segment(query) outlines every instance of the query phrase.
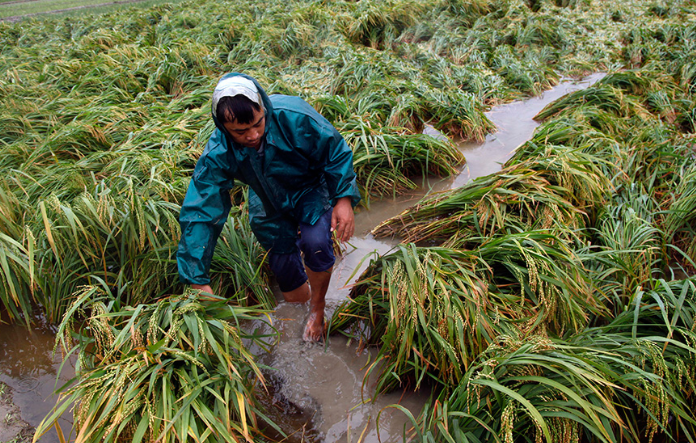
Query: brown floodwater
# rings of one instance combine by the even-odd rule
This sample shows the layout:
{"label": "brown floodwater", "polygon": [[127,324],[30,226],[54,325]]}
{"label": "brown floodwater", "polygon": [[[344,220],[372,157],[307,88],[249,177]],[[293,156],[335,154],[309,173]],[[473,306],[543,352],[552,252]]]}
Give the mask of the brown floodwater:
{"label": "brown floodwater", "polygon": [[[69,359],[60,371],[63,360],[60,355],[54,355],[53,350],[55,342],[55,328],[45,322],[42,317],[35,318],[36,326],[30,330],[21,325],[0,324],[0,381],[13,388],[13,402],[21,410],[21,419],[35,428],[52,409],[58,398],[52,394],[56,388],[64,384],[74,376],[73,360]],[[66,413],[59,421],[59,425],[65,430],[70,430],[73,415]],[[52,429],[39,441],[49,443],[59,443],[56,431]]]}
{"label": "brown floodwater", "polygon": [[[404,414],[389,405],[398,404],[417,415],[430,394],[427,390],[415,392],[411,390],[400,391],[378,397],[373,401],[373,383],[364,380],[365,369],[376,357],[376,349],[358,351],[356,343],[337,335],[329,337],[327,344],[307,344],[301,340],[303,323],[307,314],[307,306],[287,304],[281,301],[271,317],[281,336],[269,353],[257,352],[260,362],[272,368],[267,373],[269,392],[262,400],[268,407],[272,419],[291,435],[286,442],[369,443],[401,441],[404,430],[410,426]],[[407,195],[371,202],[368,210],[363,209],[356,212],[356,232],[341,259],[337,261],[327,299],[327,312],[329,316],[348,296],[353,275],[357,276],[369,262],[369,254],[385,254],[395,245],[394,241],[374,239],[369,232],[380,222],[403,211],[429,193],[461,186],[472,179],[498,171],[519,145],[530,138],[538,124],[532,118],[547,104],[571,91],[585,88],[602,78],[600,73],[579,81],[565,81],[538,97],[497,107],[486,114],[496,125],[499,131],[488,136],[484,143],[460,143],[468,163],[457,176],[446,180],[424,179],[421,188]],[[74,370],[69,362],[56,382],[61,359],[53,357],[54,329],[42,322],[32,332],[19,325],[0,325],[0,380],[14,389],[14,403],[20,408],[23,420],[35,426],[49,413],[55,401],[52,390],[72,377]],[[53,431],[41,438],[41,443],[58,443],[57,434]],[[70,417],[63,417],[60,424],[64,430],[70,428]]]}

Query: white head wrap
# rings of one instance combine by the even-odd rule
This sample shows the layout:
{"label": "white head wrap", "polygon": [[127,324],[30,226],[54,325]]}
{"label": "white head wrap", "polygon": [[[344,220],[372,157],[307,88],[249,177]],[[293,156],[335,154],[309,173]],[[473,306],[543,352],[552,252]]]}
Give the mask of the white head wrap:
{"label": "white head wrap", "polygon": [[248,98],[253,102],[258,104],[262,110],[265,109],[262,99],[254,82],[242,76],[235,76],[221,80],[217,85],[213,93],[212,104],[212,110],[213,116],[217,117],[217,106],[220,99],[224,97],[233,97],[238,95],[242,95]]}

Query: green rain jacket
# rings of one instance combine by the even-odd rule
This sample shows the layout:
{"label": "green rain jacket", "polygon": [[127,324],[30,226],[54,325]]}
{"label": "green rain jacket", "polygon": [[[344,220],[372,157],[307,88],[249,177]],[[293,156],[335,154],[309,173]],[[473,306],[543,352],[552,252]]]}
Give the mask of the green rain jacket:
{"label": "green rain jacket", "polygon": [[298,97],[279,95],[268,96],[254,78],[238,73],[224,75],[222,79],[241,74],[255,83],[265,106],[265,145],[262,156],[254,149],[235,144],[220,122],[213,116],[216,127],[195,167],[180,213],[181,236],[177,256],[180,279],[185,284],[208,284],[210,280],[208,274],[215,246],[231,207],[229,192],[236,179],[249,185],[249,206],[250,224],[257,238],[264,248],[282,254],[295,252],[298,222],[313,224],[342,197],[351,197],[353,206],[361,200],[355,180],[352,151],[335,128],[305,101]]}

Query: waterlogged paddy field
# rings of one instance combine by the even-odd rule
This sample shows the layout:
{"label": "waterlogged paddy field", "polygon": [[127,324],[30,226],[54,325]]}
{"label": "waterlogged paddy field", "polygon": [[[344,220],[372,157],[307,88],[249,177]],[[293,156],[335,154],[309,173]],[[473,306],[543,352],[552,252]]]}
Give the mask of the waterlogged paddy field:
{"label": "waterlogged paddy field", "polygon": [[[302,429],[303,435],[288,441],[320,439],[326,443],[350,441],[350,429],[363,435],[363,442],[399,441],[404,425],[409,425],[406,416],[396,409],[384,408],[397,403],[417,414],[426,402],[429,394],[425,388],[415,393],[410,389],[400,390],[363,404],[363,396],[373,396],[369,383],[363,393],[362,382],[365,367],[376,351],[360,350],[341,336],[331,336],[329,348],[304,344],[300,339],[303,322],[308,309],[285,304],[279,297],[280,304],[271,315],[281,334],[269,353],[257,350],[260,361],[274,369],[267,373],[273,399],[263,398],[271,407],[268,414],[286,430]],[[379,223],[402,212],[427,194],[460,186],[471,180],[497,171],[518,145],[530,138],[533,131],[540,124],[532,119],[545,105],[570,92],[586,88],[603,76],[599,74],[580,81],[566,80],[537,97],[493,108],[487,115],[497,125],[496,133],[486,137],[486,141],[457,144],[467,155],[467,164],[459,174],[448,178],[427,177],[418,188],[394,198],[384,198],[357,212],[356,219],[356,235],[351,240],[351,247],[337,263],[327,298],[327,312],[331,313],[346,300],[359,269],[366,266],[365,255],[377,252],[384,255],[396,245],[394,240],[374,238],[369,232]],[[51,394],[62,362],[59,356],[52,358],[54,334],[46,326],[33,328],[34,333],[28,336],[23,325],[0,327],[0,382],[7,381],[14,390],[14,401],[26,422],[17,424],[17,431],[29,424],[37,426],[50,411],[56,399]],[[63,383],[73,376],[74,360],[70,360],[60,375]],[[56,433],[51,431],[40,439],[44,443],[56,443],[60,441]],[[61,428],[68,429],[71,422],[69,414],[65,412],[61,418]],[[376,429],[376,416],[380,414],[380,430]]]}
{"label": "waterlogged paddy field", "polygon": [[[282,321],[251,330],[240,326],[260,323],[276,303],[261,251],[247,225],[243,191],[232,193],[234,207],[217,248],[212,281],[220,300],[188,293],[178,284],[173,258],[179,234],[176,219],[191,170],[213,128],[208,114],[210,91],[221,74],[234,70],[254,75],[271,92],[301,95],[337,127],[354,150],[354,162],[366,207],[385,197],[412,193],[423,175],[454,177],[465,164],[454,138],[484,141],[496,128],[485,112],[495,105],[542,93],[563,78],[607,72],[596,84],[561,98],[535,116],[541,125],[497,170],[427,199],[372,229],[372,237],[402,241],[393,249],[367,258],[349,299],[333,310],[331,331],[373,351],[363,373],[378,396],[406,389],[433,393],[418,412],[395,407],[412,426],[405,439],[420,441],[692,441],[696,438],[694,298],[694,219],[695,30],[695,2],[503,1],[403,1],[379,2],[203,2],[162,5],[133,12],[0,23],[0,303],[11,322],[29,327],[35,306],[56,327],[61,346],[78,354],[78,376],[40,432],[76,402],[74,419],[83,441],[180,439],[187,434],[194,440],[274,440],[282,431],[316,441],[328,436],[272,426],[283,421],[260,393],[278,359],[259,355],[284,333]],[[346,440],[367,441],[368,430],[351,429]],[[428,125],[450,137],[445,140],[421,134]]]}

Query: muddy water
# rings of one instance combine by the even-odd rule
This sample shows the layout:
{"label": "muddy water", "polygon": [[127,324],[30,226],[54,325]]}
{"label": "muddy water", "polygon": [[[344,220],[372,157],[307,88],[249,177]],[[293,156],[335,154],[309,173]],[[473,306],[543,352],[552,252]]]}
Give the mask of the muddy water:
{"label": "muddy water", "polygon": [[[258,353],[260,362],[275,369],[268,371],[269,395],[264,400],[271,411],[271,418],[281,424],[286,433],[293,434],[285,441],[292,442],[365,443],[402,441],[403,430],[409,426],[404,414],[387,406],[397,403],[410,410],[416,416],[428,397],[428,392],[400,391],[369,401],[374,394],[371,381],[364,381],[365,367],[374,361],[375,350],[358,352],[355,344],[340,336],[331,336],[326,345],[306,344],[300,339],[308,307],[287,304],[281,300],[272,316],[275,327],[281,332],[280,338],[269,354]],[[367,265],[366,254],[386,254],[393,246],[392,242],[373,239],[369,231],[380,222],[406,209],[428,193],[460,186],[474,178],[496,172],[520,144],[529,139],[537,125],[532,119],[545,105],[571,91],[585,88],[600,79],[602,75],[593,75],[580,82],[566,81],[538,97],[497,107],[486,115],[499,127],[496,133],[488,136],[484,143],[460,145],[467,158],[467,164],[458,176],[447,180],[424,180],[422,188],[399,198],[371,202],[369,209],[356,213],[356,232],[342,258],[337,262],[327,298],[327,312],[329,316],[347,298],[352,275],[356,269]],[[14,401],[21,409],[23,419],[35,427],[50,410],[55,399],[52,395],[60,362],[50,357],[53,346],[53,330],[46,324],[29,333],[20,326],[0,325],[0,380],[15,389]],[[53,432],[40,439],[41,443],[58,443],[57,435]],[[60,384],[73,375],[70,366],[62,375]],[[68,417],[61,422],[63,429],[70,429]]]}
{"label": "muddy water", "polygon": [[587,88],[607,74],[598,73],[587,77],[580,81],[563,81],[551,90],[546,91],[537,97],[504,105],[498,106],[486,114],[498,129],[495,133],[488,135],[484,143],[467,143],[460,145],[467,159],[467,165],[462,174],[447,182],[450,188],[458,187],[472,179],[499,171],[503,163],[508,160],[517,147],[531,138],[533,131],[540,125],[532,119],[537,114],[548,104],[573,91]]}
{"label": "muddy water", "polygon": [[[74,374],[74,368],[70,360],[64,366],[59,378],[57,378],[62,361],[59,355],[53,356],[53,350],[55,339],[55,329],[41,318],[35,318],[37,327],[29,331],[23,326],[0,324],[0,380],[13,389],[13,402],[21,410],[21,419],[35,428],[51,410],[55,404],[57,398],[52,394],[56,388],[69,380]],[[44,443],[59,443],[56,431],[52,429],[40,441]],[[71,414],[66,413],[58,422],[65,431],[71,428]]]}

